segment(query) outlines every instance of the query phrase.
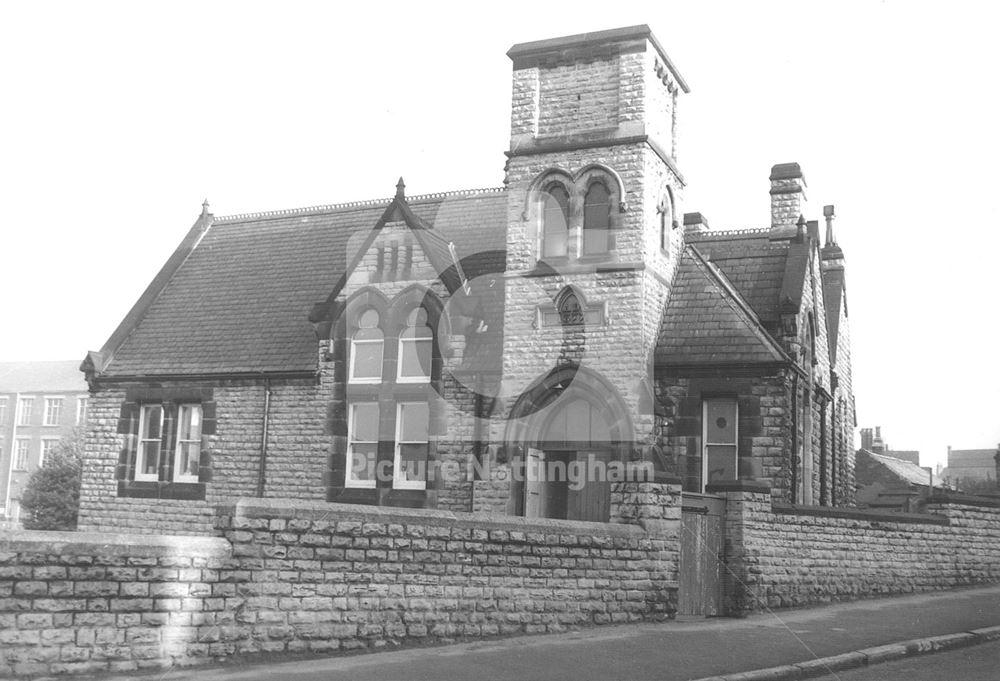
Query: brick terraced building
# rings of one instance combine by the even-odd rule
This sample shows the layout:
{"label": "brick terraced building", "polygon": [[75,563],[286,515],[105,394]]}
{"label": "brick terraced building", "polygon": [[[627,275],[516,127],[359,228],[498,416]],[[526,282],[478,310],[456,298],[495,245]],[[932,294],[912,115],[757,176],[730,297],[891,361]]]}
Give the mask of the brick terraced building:
{"label": "brick terraced building", "polygon": [[[736,481],[755,481],[781,502],[828,506],[853,504],[855,418],[843,253],[835,242],[833,206],[823,207],[824,229],[807,214],[805,177],[797,163],[775,164],[770,175],[771,225],[739,232],[711,229],[702,214],[682,211],[685,182],[676,156],[676,106],[689,88],[648,27],[641,26],[516,45],[507,54],[513,62],[511,136],[504,187],[408,197],[401,179],[394,198],[217,218],[205,206],[191,230],[102,349],[88,354],[82,367],[92,390],[80,519],[81,529],[151,533],[211,534],[215,506],[250,496],[608,522],[610,485],[596,473],[577,485],[570,470],[612,470],[615,463],[639,461],[680,482],[691,499]],[[554,475],[521,474],[526,470],[556,471]]]}

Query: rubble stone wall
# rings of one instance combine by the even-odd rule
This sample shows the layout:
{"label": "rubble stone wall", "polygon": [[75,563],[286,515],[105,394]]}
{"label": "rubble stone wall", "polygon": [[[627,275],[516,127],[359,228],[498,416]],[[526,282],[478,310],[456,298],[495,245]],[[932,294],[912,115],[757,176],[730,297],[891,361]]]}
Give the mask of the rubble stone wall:
{"label": "rubble stone wall", "polygon": [[611,497],[613,524],[327,503],[307,500],[246,499],[216,508],[212,521],[222,537],[128,535],[92,533],[0,532],[0,677],[115,672],[191,665],[260,654],[322,653],[489,636],[562,631],[570,627],[668,619],[676,612],[680,489],[670,483],[614,482]]}
{"label": "rubble stone wall", "polygon": [[731,570],[726,587],[727,613],[735,616],[768,608],[793,607],[1000,582],[1000,500],[957,496],[935,497],[922,514],[772,504],[771,495],[763,491],[726,491],[727,503],[727,566]]}

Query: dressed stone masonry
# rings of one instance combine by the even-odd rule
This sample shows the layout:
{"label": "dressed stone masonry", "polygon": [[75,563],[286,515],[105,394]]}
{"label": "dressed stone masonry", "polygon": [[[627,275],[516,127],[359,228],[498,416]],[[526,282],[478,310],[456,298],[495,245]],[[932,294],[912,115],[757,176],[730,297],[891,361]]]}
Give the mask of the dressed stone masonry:
{"label": "dressed stone masonry", "polygon": [[4,535],[0,552],[0,677],[118,671],[196,664],[262,653],[317,653],[523,633],[555,632],[580,625],[664,620],[674,615],[677,601],[677,547],[679,488],[673,484],[617,483],[612,492],[617,509],[610,524],[359,506],[310,501],[244,499],[217,509],[213,522],[221,538],[200,537],[21,532]]}

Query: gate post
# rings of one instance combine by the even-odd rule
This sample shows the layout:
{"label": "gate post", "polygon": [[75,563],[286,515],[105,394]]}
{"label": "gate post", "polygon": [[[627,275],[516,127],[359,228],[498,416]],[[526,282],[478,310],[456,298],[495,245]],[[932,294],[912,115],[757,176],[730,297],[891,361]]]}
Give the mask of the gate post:
{"label": "gate post", "polygon": [[667,617],[672,619],[676,614],[677,608],[680,550],[681,496],[681,479],[658,472],[653,473],[647,468],[630,464],[624,481],[611,482],[610,499],[610,523],[638,525],[646,531],[651,552],[656,555],[656,559],[651,561],[649,578],[653,581]]}
{"label": "gate post", "polygon": [[760,521],[760,516],[771,509],[771,489],[769,483],[761,481],[729,481],[707,485],[706,492],[723,496],[726,500],[724,519],[724,563],[723,592],[724,614],[733,617],[741,617],[767,606],[767,594],[760,594],[754,567],[757,562],[757,548],[754,544],[752,535],[754,524]]}

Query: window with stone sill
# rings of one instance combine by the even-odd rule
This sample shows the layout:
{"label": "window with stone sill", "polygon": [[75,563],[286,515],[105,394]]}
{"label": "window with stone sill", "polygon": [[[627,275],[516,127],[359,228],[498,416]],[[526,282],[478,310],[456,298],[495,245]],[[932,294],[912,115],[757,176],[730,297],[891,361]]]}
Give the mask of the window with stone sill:
{"label": "window with stone sill", "polygon": [[580,259],[586,261],[598,260],[615,249],[614,231],[620,199],[620,184],[608,169],[590,166],[573,179],[556,170],[542,185],[543,189],[536,195],[539,232],[538,253],[541,260]]}
{"label": "window with stone sill", "polygon": [[210,461],[203,449],[202,436],[215,433],[215,408],[210,389],[193,390],[141,387],[129,390],[119,420],[118,432],[125,436],[116,473],[119,496],[139,498],[204,499],[205,487],[211,476]]}
{"label": "window with stone sill", "polygon": [[28,464],[31,440],[27,439],[17,439],[15,442],[15,451],[13,463],[13,469],[19,471],[26,471],[28,468]]}
{"label": "window with stone sill", "polygon": [[58,426],[61,420],[64,398],[60,397],[45,397],[45,404],[43,425],[48,426]]}
{"label": "window with stone sill", "polygon": [[345,486],[357,488],[376,488],[376,468],[379,437],[379,402],[356,402],[349,406],[348,433],[347,472],[345,478]]}
{"label": "window with stone sill", "polygon": [[24,397],[19,399],[18,408],[18,412],[17,425],[30,425],[32,417],[34,401],[34,398],[28,397]]}
{"label": "window with stone sill", "polygon": [[426,489],[426,471],[429,449],[429,411],[427,402],[402,402],[397,405],[396,422],[393,487],[397,489]]}
{"label": "window with stone sill", "polygon": [[583,255],[592,255],[604,253],[611,249],[610,236],[610,193],[605,185],[600,182],[593,182],[586,192],[584,203],[583,230]]}
{"label": "window with stone sill", "polygon": [[433,343],[433,333],[428,323],[426,310],[422,307],[414,307],[407,315],[406,324],[399,337],[397,369],[397,381],[409,383],[424,383],[430,380]]}
{"label": "window with stone sill", "polygon": [[382,379],[383,358],[384,350],[384,336],[382,331],[379,327],[380,319],[379,311],[369,307],[358,318],[358,328],[351,340],[350,377],[350,383],[380,383]]}
{"label": "window with stone sill", "polygon": [[569,221],[569,195],[565,188],[558,184],[552,184],[542,193],[542,256],[546,258],[567,256],[568,251]]}
{"label": "window with stone sill", "polygon": [[80,397],[77,401],[76,422],[75,420],[76,425],[82,425],[86,423],[87,419],[87,410],[88,398]]}

